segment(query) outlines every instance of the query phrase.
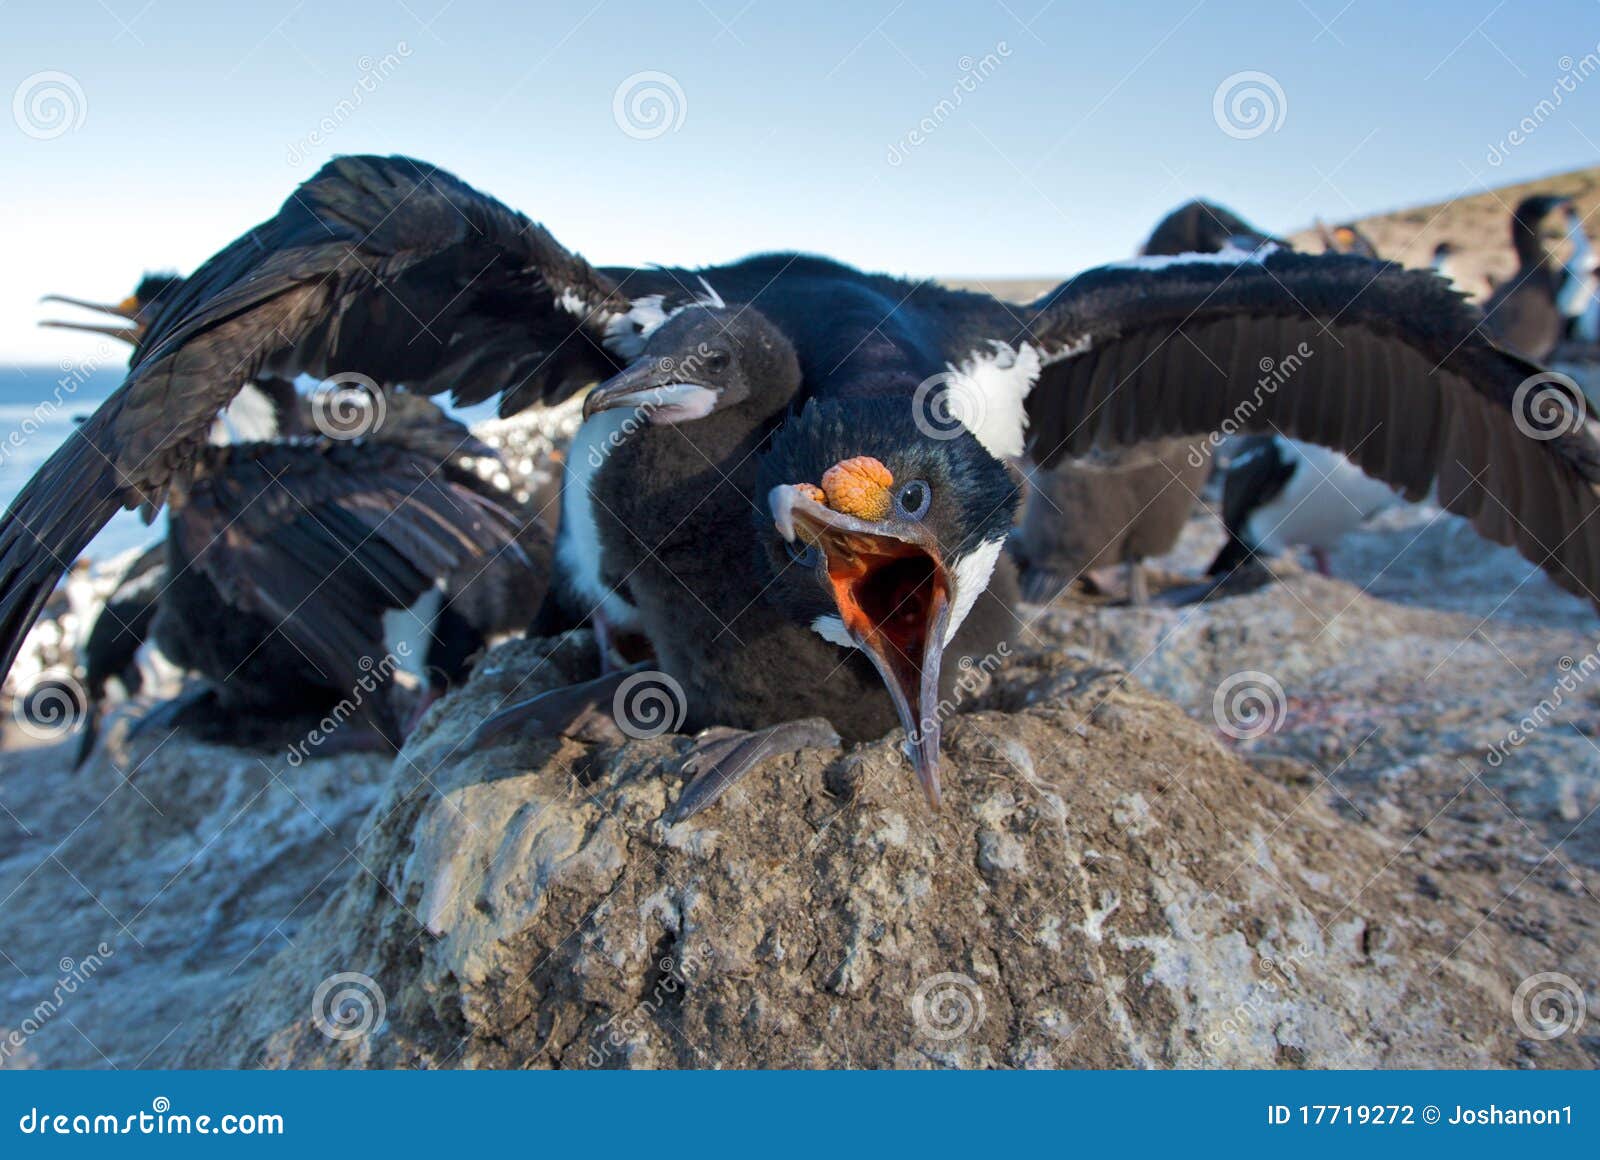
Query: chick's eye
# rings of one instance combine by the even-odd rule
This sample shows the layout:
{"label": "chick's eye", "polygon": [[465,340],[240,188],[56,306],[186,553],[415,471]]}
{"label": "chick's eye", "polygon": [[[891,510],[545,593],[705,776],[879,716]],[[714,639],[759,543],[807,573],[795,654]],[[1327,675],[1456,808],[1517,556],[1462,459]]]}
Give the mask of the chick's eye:
{"label": "chick's eye", "polygon": [[925,515],[931,503],[931,489],[925,481],[914,480],[902,485],[896,497],[896,504],[902,516],[913,519],[919,518]]}
{"label": "chick's eye", "polygon": [[725,350],[711,350],[705,356],[702,364],[708,373],[717,374],[727,369],[730,362],[730,356]]}
{"label": "chick's eye", "polygon": [[819,553],[816,546],[798,539],[786,543],[787,554],[792,562],[804,568],[813,568],[818,561]]}

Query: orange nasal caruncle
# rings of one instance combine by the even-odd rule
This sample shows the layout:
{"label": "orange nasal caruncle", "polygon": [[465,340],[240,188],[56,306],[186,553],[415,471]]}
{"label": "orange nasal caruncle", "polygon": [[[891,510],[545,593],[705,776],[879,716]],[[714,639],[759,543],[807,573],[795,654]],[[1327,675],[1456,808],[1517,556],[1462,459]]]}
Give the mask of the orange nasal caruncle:
{"label": "orange nasal caruncle", "polygon": [[822,476],[821,487],[829,507],[836,511],[867,520],[883,520],[892,510],[891,487],[893,483],[892,472],[880,461],[870,456],[859,456],[836,463]]}

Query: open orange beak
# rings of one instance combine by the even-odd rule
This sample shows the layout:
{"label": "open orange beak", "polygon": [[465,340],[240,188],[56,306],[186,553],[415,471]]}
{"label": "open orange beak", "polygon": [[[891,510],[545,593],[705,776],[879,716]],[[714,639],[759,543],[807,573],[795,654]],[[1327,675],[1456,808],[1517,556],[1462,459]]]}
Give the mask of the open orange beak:
{"label": "open orange beak", "polygon": [[940,672],[951,608],[951,587],[938,542],[921,521],[893,518],[870,520],[831,509],[813,498],[806,486],[784,485],[772,489],[767,500],[776,526],[787,541],[799,539],[819,549],[818,576],[830,592],[850,639],[870,658],[886,686],[907,736],[911,761],[930,807],[938,810],[942,799],[938,772],[940,737],[939,692]]}
{"label": "open orange beak", "polygon": [[116,304],[97,303],[59,295],[48,295],[41,299],[42,302],[54,302],[72,306],[106,315],[112,315],[126,320],[132,325],[120,326],[112,324],[46,320],[40,322],[41,326],[101,334],[137,345],[143,335],[145,327],[139,320],[140,307],[136,298],[131,296]]}

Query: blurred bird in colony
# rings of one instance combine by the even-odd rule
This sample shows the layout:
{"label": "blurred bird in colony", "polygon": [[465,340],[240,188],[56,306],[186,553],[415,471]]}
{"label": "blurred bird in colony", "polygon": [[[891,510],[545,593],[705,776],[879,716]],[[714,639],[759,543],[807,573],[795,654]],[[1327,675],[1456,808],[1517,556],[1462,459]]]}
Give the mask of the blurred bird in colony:
{"label": "blurred bird in colony", "polygon": [[[1028,305],[862,271],[823,258],[776,253],[708,269],[595,268],[560,246],[546,230],[431,166],[401,158],[339,158],[300,189],[277,215],[199,269],[155,320],[123,386],[41,470],[0,524],[0,637],[8,658],[68,558],[124,503],[153,505],[189,486],[209,423],[243,383],[259,373],[359,373],[424,394],[452,388],[463,402],[500,395],[502,411],[555,401],[606,378],[570,457],[586,462],[588,511],[569,555],[590,595],[627,601],[658,652],[693,713],[726,727],[698,744],[687,814],[768,756],[819,734],[804,714],[847,721],[874,681],[907,734],[911,761],[930,803],[939,801],[938,760],[946,655],[976,616],[1000,615],[959,643],[967,655],[1003,641],[1009,600],[991,597],[1015,500],[1004,460],[1022,455],[1046,470],[1091,450],[1215,431],[1226,422],[1331,446],[1413,499],[1430,492],[1490,537],[1513,544],[1574,592],[1600,591],[1600,522],[1593,521],[1600,451],[1583,428],[1529,434],[1525,384],[1540,368],[1497,348],[1478,328],[1479,316],[1436,277],[1355,257],[1262,249],[1148,259],[1089,270]],[[601,515],[633,490],[656,525],[631,549]],[[791,347],[799,384],[781,407],[744,368],[788,365],[776,333]],[[1272,393],[1258,390],[1256,367],[1303,345],[1315,353]],[[689,551],[735,562],[716,582],[681,580]],[[560,723],[581,696],[516,710],[541,726]],[[741,652],[764,658],[766,686],[752,691]],[[661,545],[651,566],[618,566],[617,551],[647,553]],[[614,673],[584,692],[592,701],[622,687]],[[668,322],[671,351],[648,348]],[[686,442],[705,452],[703,461],[670,450]]]}
{"label": "blurred bird in colony", "polygon": [[1575,221],[1579,238],[1585,236],[1575,214],[1570,214],[1570,198],[1539,193],[1523,199],[1512,212],[1511,237],[1519,264],[1514,276],[1496,288],[1484,304],[1485,330],[1500,343],[1526,357],[1540,361],[1550,355],[1565,334],[1570,316],[1581,296],[1572,289],[1573,279],[1556,251],[1563,240],[1570,240]]}
{"label": "blurred bird in colony", "polygon": [[[288,381],[265,376],[242,389],[209,432],[183,492],[173,497],[165,542],[136,560],[89,631],[82,660],[88,707],[78,757],[80,765],[95,745],[100,704],[113,677],[131,694],[140,687],[137,651],[148,638],[177,666],[202,678],[200,686],[146,717],[141,727],[165,724],[239,742],[270,744],[286,727],[354,698],[366,728],[343,731],[332,745],[397,743],[401,733],[390,689],[362,679],[375,667],[412,670],[423,681],[418,713],[466,673],[491,637],[521,629],[528,603],[540,599],[549,568],[549,536],[500,490],[463,466],[463,457],[492,455],[427,399],[403,393],[375,397],[357,386],[300,396]],[[139,345],[155,314],[149,277],[117,311],[134,320],[133,327],[89,327]],[[163,296],[180,283],[162,278]]]}

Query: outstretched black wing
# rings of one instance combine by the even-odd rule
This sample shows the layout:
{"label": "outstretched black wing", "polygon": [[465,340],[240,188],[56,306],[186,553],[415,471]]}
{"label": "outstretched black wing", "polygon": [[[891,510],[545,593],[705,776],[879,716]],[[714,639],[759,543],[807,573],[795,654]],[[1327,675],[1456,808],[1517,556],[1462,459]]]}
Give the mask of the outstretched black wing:
{"label": "outstretched black wing", "polygon": [[327,675],[347,686],[380,657],[383,612],[406,608],[442,579],[474,564],[481,569],[497,558],[512,566],[532,567],[517,543],[517,514],[490,501],[429,455],[378,441],[353,442],[247,444],[207,449],[193,486],[170,527],[181,557],[212,580],[228,603],[278,623],[281,631]]}
{"label": "outstretched black wing", "polygon": [[1443,507],[1469,519],[1486,538],[1513,545],[1565,588],[1600,604],[1599,448],[1584,414],[1581,392],[1537,366],[1498,348],[1479,328],[1480,315],[1438,277],[1361,258],[1275,252],[1242,261],[1184,256],[1094,269],[1069,281],[1035,305],[1029,330],[1046,363],[1028,400],[1030,454],[1044,467],[1097,446],[1123,445],[1157,437],[1237,430],[1275,432],[1340,450],[1368,473],[1418,500],[1434,488]]}
{"label": "outstretched black wing", "polygon": [[248,380],[267,375],[364,376],[381,384],[401,382],[424,394],[450,389],[466,404],[499,394],[518,405],[555,400],[616,368],[603,343],[626,323],[631,304],[609,278],[560,246],[544,228],[433,166],[404,158],[353,157],[334,160],[291,196],[277,215],[220,251],[182,284],[152,320],[123,384],[91,418],[79,426],[18,496],[0,525],[0,672],[6,668],[58,577],[116,511],[125,506],[159,506],[172,480],[188,472],[216,415]]}

